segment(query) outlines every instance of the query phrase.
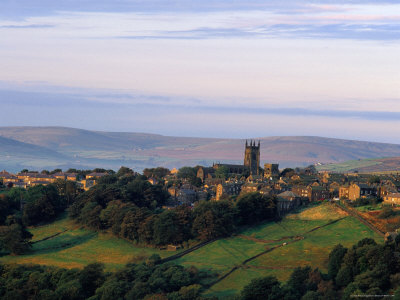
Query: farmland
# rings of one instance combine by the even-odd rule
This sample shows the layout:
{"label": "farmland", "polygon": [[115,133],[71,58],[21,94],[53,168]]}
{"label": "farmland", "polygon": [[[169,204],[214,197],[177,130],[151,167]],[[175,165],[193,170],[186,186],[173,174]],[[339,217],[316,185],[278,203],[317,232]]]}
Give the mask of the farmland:
{"label": "farmland", "polygon": [[[363,238],[368,237],[380,241],[381,237],[354,218],[328,203],[309,207],[285,217],[279,222],[270,222],[240,231],[237,235],[227,238],[218,240],[173,261],[187,267],[194,266],[199,269],[216,273],[220,277],[232,271],[227,277],[210,287],[204,294],[208,296],[228,297],[237,293],[254,278],[262,276],[273,275],[282,280],[287,280],[293,269],[299,266],[311,265],[326,272],[329,252],[338,243],[348,247]],[[13,263],[32,263],[70,268],[80,268],[92,262],[100,262],[104,263],[108,271],[118,270],[128,262],[138,262],[144,260],[153,254],[157,254],[164,258],[174,253],[151,248],[139,247],[127,241],[115,237],[107,233],[97,233],[80,227],[64,216],[54,223],[29,229],[33,235],[33,247],[30,253],[20,256],[4,256],[0,258],[0,262]]]}
{"label": "farmland", "polygon": [[[253,239],[253,246],[245,245],[253,250],[241,258],[247,259],[255,255],[256,249],[263,251],[263,249],[277,247],[270,251],[242,265],[226,278],[210,288],[205,295],[224,297],[237,293],[254,278],[262,276],[272,275],[281,280],[287,280],[294,268],[307,265],[327,271],[327,261],[329,253],[334,246],[339,243],[348,247],[363,238],[369,237],[381,242],[381,237],[354,218],[347,215],[326,203],[319,206],[308,208],[296,214],[287,215],[280,223],[269,223],[244,231],[238,236],[228,240],[233,249],[238,252],[243,249],[240,241],[245,237]],[[226,265],[231,261],[231,266],[238,265],[238,261],[220,247],[218,252],[212,249],[213,245],[209,245],[211,251],[201,250],[208,253],[207,261],[215,261],[217,257]],[[199,261],[194,252],[191,258],[185,257],[185,265]],[[226,244],[225,248],[232,250]]]}
{"label": "farmland", "polygon": [[[107,271],[113,271],[121,268],[127,263],[135,261],[140,261],[145,259],[153,254],[157,254],[164,258],[172,253],[152,248],[138,247],[129,242],[106,233],[98,233],[85,229],[81,228],[65,217],[53,223],[43,226],[29,229],[33,235],[33,246],[31,252],[25,255],[19,256],[4,256],[0,258],[0,261],[4,263],[30,263],[55,266],[67,268],[81,268],[90,263],[96,262],[100,262],[104,263]],[[43,239],[51,236],[51,238],[44,240]]]}

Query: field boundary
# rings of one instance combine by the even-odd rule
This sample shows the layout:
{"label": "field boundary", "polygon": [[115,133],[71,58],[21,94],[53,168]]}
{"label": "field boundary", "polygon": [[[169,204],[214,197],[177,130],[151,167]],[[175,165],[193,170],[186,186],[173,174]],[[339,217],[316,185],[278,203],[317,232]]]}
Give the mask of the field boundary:
{"label": "field boundary", "polygon": [[170,261],[175,260],[182,257],[211,243],[219,239],[211,239],[213,240],[206,241],[196,245],[188,249],[181,252],[167,257],[160,260],[159,263],[160,264],[165,263]]}
{"label": "field boundary", "polygon": [[365,225],[372,230],[378,234],[383,237],[386,234],[380,230],[367,220],[362,217],[355,209],[349,207],[348,205],[344,204],[343,206],[336,203],[333,203],[335,206],[346,212],[350,215],[356,218]]}
{"label": "field boundary", "polygon": [[232,267],[228,272],[223,275],[213,282],[207,285],[206,288],[209,289],[218,283],[225,279],[235,271],[240,268],[242,268],[247,267],[252,268],[252,266],[247,265],[247,263],[261,256],[281,247],[289,245],[305,239],[304,235],[308,234],[317,230],[333,224],[338,222],[348,217],[349,216],[345,216],[335,220],[333,220],[323,225],[318,226],[306,232],[301,235],[289,237],[293,239],[293,240],[272,247],[267,249],[264,251],[243,261],[240,265]]}
{"label": "field boundary", "polygon": [[65,230],[52,235],[36,241],[31,242],[31,244],[33,244],[38,243],[43,241],[48,240],[55,237],[68,231],[70,230],[68,229]]}

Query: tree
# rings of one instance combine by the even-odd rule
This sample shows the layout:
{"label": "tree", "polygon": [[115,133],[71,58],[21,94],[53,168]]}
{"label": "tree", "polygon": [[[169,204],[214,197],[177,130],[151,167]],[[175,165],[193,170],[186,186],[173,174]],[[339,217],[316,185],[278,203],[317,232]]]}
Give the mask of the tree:
{"label": "tree", "polygon": [[247,224],[254,224],[264,220],[272,219],[275,215],[276,209],[276,205],[273,198],[261,194],[257,192],[252,192],[254,193],[249,193],[239,196],[236,205],[238,211],[238,215],[240,219],[240,223],[244,225]]}
{"label": "tree", "polygon": [[170,174],[170,170],[166,168],[160,167],[156,167],[158,168],[145,168],[143,171],[143,176],[144,174],[147,178],[154,177],[158,179],[160,179],[164,177],[169,174]]}
{"label": "tree", "polygon": [[381,181],[379,176],[375,175],[374,176],[370,176],[368,180],[369,183],[372,184],[379,184]]}
{"label": "tree", "polygon": [[290,177],[294,175],[295,173],[295,171],[291,168],[286,168],[281,172],[280,176],[283,177]]}
{"label": "tree", "polygon": [[340,244],[337,244],[330,253],[329,255],[328,270],[328,274],[330,278],[335,279],[340,269],[341,265],[342,264],[344,255],[347,253],[347,249],[345,248]]}
{"label": "tree", "polygon": [[386,219],[390,217],[394,214],[394,212],[391,207],[387,206],[385,206],[381,211],[378,216],[378,218],[382,219]]}
{"label": "tree", "polygon": [[30,249],[31,243],[29,242],[33,235],[25,229],[26,228],[19,224],[13,224],[9,226],[0,226],[0,248],[4,249],[14,255],[20,255],[24,253]]}
{"label": "tree", "polygon": [[192,229],[193,233],[197,237],[202,240],[208,240],[220,237],[225,237],[231,235],[234,230],[235,226],[234,218],[235,214],[235,211],[230,202],[225,201],[211,202],[202,201],[194,208],[194,220]]}
{"label": "tree", "polygon": [[197,176],[197,174],[195,168],[189,167],[185,166],[187,167],[183,167],[178,170],[178,175],[177,173],[178,178],[185,179],[191,179]]}
{"label": "tree", "polygon": [[353,279],[352,272],[351,268],[349,266],[343,265],[339,270],[335,279],[336,285],[339,287],[345,287],[350,283],[351,283]]}
{"label": "tree", "polygon": [[105,279],[104,269],[104,265],[100,263],[93,263],[84,267],[84,268],[80,273],[79,278],[79,282],[84,292],[86,297],[93,295],[97,288],[98,288],[104,283]]}
{"label": "tree", "polygon": [[51,185],[45,186],[39,185],[29,189],[25,195],[26,199],[26,203],[24,207],[22,219],[25,225],[32,225],[53,220],[59,212],[63,211],[65,207],[62,202],[55,186]]}
{"label": "tree", "polygon": [[49,173],[52,174],[61,173],[62,171],[63,170],[58,168],[56,169],[55,169]]}
{"label": "tree", "polygon": [[182,239],[179,230],[178,220],[174,211],[167,210],[160,214],[154,223],[154,242],[158,245],[163,245],[171,243],[177,243],[182,242]]}
{"label": "tree", "polygon": [[312,269],[308,266],[303,268],[301,267],[297,267],[292,273],[285,287],[286,291],[287,291],[287,295],[290,295],[289,299],[298,299],[302,297],[308,290],[312,290],[310,288],[309,281],[309,277],[311,270]]}
{"label": "tree", "polygon": [[215,172],[216,179],[217,178],[227,179],[229,176],[229,168],[223,165],[219,167],[218,168]]}
{"label": "tree", "polygon": [[268,277],[253,279],[242,291],[241,296],[243,300],[275,300],[282,299],[283,295],[281,291],[280,283],[275,277],[271,276],[266,276]]}
{"label": "tree", "polygon": [[131,169],[127,167],[122,166],[118,171],[116,175],[118,176],[116,177],[120,177],[126,175],[133,175],[134,173],[135,172]]}

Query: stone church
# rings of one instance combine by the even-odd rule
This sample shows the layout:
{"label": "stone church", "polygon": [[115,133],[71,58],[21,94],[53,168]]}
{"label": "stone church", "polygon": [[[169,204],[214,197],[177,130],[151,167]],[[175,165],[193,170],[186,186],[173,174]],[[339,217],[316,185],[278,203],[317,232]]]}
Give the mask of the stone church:
{"label": "stone church", "polygon": [[218,163],[213,165],[213,166],[208,168],[204,167],[200,167],[197,173],[197,177],[199,177],[203,181],[207,178],[211,178],[217,169],[223,166],[227,168],[229,173],[235,174],[239,174],[260,175],[260,140],[257,145],[255,141],[251,140],[249,144],[246,139],[244,158],[244,165],[226,164],[222,164]]}

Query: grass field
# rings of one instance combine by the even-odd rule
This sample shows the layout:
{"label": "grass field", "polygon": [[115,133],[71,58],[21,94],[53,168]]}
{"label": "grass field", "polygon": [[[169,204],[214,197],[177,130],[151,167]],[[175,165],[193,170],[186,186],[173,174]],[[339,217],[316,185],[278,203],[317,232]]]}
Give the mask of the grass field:
{"label": "grass field", "polygon": [[[373,238],[378,241],[383,239],[357,220],[326,202],[317,206],[309,207],[288,215],[279,222],[271,222],[243,230],[235,236],[213,242],[174,261],[176,263],[186,266],[195,266],[202,270],[217,272],[220,276],[228,272],[236,266],[237,270],[205,292],[207,296],[229,297],[237,293],[254,278],[270,275],[274,275],[281,280],[286,280],[295,267],[309,265],[326,271],[329,252],[338,242],[348,247],[365,237]],[[155,253],[164,258],[175,253],[151,248],[142,248],[108,234],[98,233],[84,229],[70,221],[65,216],[51,224],[29,229],[33,234],[33,247],[31,253],[21,256],[6,256],[0,257],[0,262],[9,263],[33,263],[58,266],[68,268],[81,268],[89,263],[96,262],[104,263],[108,271],[117,270],[132,260],[141,261]],[[243,262],[275,246],[279,247],[252,260],[245,264]]]}
{"label": "grass field", "polygon": [[364,159],[360,160],[354,160],[348,161],[341,163],[326,164],[321,166],[317,166],[317,168],[320,172],[320,170],[329,171],[335,173],[341,173],[348,172],[352,170],[356,170],[360,168],[375,166],[381,164],[381,162],[379,162],[374,159]]}
{"label": "grass field", "polygon": [[[154,254],[158,254],[162,257],[168,256],[174,253],[151,248],[144,248],[138,247],[125,240],[117,238],[109,234],[98,233],[81,228],[65,217],[51,224],[30,229],[33,236],[32,241],[34,242],[31,253],[20,256],[6,256],[0,257],[0,262],[7,263],[31,263],[56,266],[67,268],[81,268],[90,263],[95,262],[101,262],[105,264],[106,270],[111,271],[121,268],[127,263],[134,260],[142,260]],[[60,232],[64,232],[56,236],[47,240],[39,241]]]}
{"label": "grass field", "polygon": [[[241,234],[255,238],[252,245],[245,245],[253,250],[245,253],[247,258],[254,256],[256,251],[274,246],[278,244],[282,246],[253,260],[242,266],[226,278],[209,289],[205,294],[209,296],[228,297],[237,293],[254,278],[263,276],[272,275],[283,281],[287,280],[295,267],[309,265],[313,267],[317,267],[323,271],[327,271],[327,261],[329,253],[336,244],[340,243],[345,246],[351,246],[362,238],[369,237],[381,242],[382,238],[363,224],[327,203],[318,206],[305,209],[299,213],[287,215],[280,223],[268,223],[242,232]],[[232,258],[227,251],[223,253],[219,251],[208,251],[207,261],[224,261],[226,269],[229,269],[229,261],[231,261],[231,267],[238,264],[237,260]],[[186,257],[185,264],[189,265],[193,262],[198,262],[195,251],[191,256]],[[229,239],[231,244],[235,246],[240,250],[240,236]],[[308,233],[312,229],[335,220],[340,220],[336,222]],[[289,237],[295,235],[299,235],[305,238],[294,242]],[[270,242],[268,241],[282,239],[280,242]],[[257,242],[257,239],[264,240],[264,243]],[[208,246],[211,250],[215,243]],[[207,264],[197,265],[207,267]],[[289,243],[283,246],[285,242]]]}

